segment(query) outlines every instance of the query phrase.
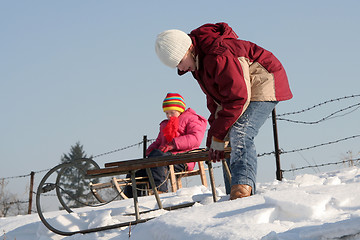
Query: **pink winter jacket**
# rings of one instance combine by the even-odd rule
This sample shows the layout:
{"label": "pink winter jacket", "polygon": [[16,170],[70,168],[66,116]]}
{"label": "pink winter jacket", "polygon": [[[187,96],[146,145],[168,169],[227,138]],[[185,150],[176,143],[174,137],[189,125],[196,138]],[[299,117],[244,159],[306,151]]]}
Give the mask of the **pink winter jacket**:
{"label": "pink winter jacket", "polygon": [[[173,138],[173,143],[176,147],[176,149],[169,151],[173,154],[175,154],[184,152],[199,148],[205,133],[207,124],[207,120],[203,117],[198,115],[193,109],[189,108],[179,116],[179,120],[178,137]],[[160,123],[160,130],[157,139],[148,147],[148,151],[154,150],[159,148],[168,144],[166,139],[163,133],[163,131],[168,122],[167,118]],[[187,164],[187,170],[193,170],[196,162],[192,162]]]}

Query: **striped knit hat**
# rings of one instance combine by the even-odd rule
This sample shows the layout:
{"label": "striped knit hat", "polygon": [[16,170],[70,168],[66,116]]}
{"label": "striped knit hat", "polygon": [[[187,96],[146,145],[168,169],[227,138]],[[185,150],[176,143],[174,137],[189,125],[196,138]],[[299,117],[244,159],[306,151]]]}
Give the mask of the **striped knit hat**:
{"label": "striped knit hat", "polygon": [[180,112],[181,113],[185,111],[186,107],[186,105],[183,98],[180,94],[176,93],[168,93],[165,98],[163,102],[163,111],[165,112],[169,110],[176,110]]}

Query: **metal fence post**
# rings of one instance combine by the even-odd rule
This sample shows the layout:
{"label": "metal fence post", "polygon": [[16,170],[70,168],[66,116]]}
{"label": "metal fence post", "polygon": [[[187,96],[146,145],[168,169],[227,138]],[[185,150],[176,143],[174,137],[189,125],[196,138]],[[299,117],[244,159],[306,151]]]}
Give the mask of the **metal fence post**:
{"label": "metal fence post", "polygon": [[147,135],[144,135],[143,138],[143,158],[146,158],[147,142]]}
{"label": "metal fence post", "polygon": [[282,171],[280,165],[280,152],[279,147],[278,134],[276,118],[276,109],[274,108],[272,112],[272,122],[273,126],[274,144],[275,149],[276,167],[276,178],[277,180],[282,181],[283,176],[282,175]]}

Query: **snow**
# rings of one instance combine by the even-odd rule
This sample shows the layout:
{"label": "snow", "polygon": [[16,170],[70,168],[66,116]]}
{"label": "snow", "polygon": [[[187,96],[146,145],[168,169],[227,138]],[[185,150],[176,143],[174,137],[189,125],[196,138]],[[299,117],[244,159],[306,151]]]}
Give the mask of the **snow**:
{"label": "snow", "polygon": [[[37,214],[4,218],[0,218],[1,240],[6,239],[29,240],[38,239],[42,240],[53,239],[82,240],[149,239],[173,240],[192,239],[260,239],[264,240],[303,239],[360,239],[360,168],[352,167],[336,171],[313,175],[309,174],[300,175],[293,179],[285,179],[281,182],[259,183],[257,194],[251,197],[230,201],[221,188],[217,189],[219,199],[215,204],[212,200],[211,191],[203,186],[195,186],[181,189],[174,193],[160,194],[164,207],[187,202],[198,201],[191,207],[170,211],[158,210],[143,214],[141,218],[157,217],[141,224],[93,233],[65,236],[57,235],[46,228],[40,220]],[[123,215],[134,212],[133,201],[130,199],[113,202],[107,205],[95,208],[87,207],[78,209],[76,213],[69,214],[64,211],[55,211],[44,214],[50,224],[64,231],[75,231],[81,229],[91,228],[136,220],[133,215]],[[140,210],[157,209],[154,196],[148,196],[139,198]]]}

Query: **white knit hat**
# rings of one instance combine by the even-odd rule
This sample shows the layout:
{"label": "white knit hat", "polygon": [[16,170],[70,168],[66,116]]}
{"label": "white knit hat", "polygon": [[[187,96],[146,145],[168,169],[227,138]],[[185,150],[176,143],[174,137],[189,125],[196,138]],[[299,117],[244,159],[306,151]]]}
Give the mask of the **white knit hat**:
{"label": "white knit hat", "polygon": [[155,49],[156,53],[162,62],[169,67],[174,68],[178,65],[190,47],[192,43],[191,39],[185,32],[175,29],[171,29],[173,30],[168,30],[163,32],[158,35],[155,44]]}

